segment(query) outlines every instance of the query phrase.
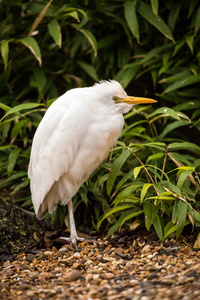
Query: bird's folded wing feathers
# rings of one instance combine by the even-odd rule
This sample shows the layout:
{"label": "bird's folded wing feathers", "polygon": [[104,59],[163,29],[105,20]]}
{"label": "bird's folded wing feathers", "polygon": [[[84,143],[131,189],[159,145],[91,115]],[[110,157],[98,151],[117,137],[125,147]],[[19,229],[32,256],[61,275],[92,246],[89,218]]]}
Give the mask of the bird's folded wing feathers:
{"label": "bird's folded wing feathers", "polygon": [[46,195],[56,180],[57,182],[64,173],[67,173],[73,163],[78,151],[83,138],[88,127],[87,125],[89,121],[89,112],[87,112],[87,107],[81,104],[79,106],[71,104],[69,109],[66,105],[64,106],[56,100],[48,110],[42,120],[36,132],[33,142],[29,167],[28,171],[28,175],[31,180],[31,185],[32,199],[36,214]]}

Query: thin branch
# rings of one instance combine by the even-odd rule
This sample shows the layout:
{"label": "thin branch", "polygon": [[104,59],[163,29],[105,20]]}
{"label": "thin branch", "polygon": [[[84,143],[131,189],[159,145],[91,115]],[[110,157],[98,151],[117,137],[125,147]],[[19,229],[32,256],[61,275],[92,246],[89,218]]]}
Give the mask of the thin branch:
{"label": "thin branch", "polygon": [[163,180],[164,171],[166,164],[167,157],[168,151],[168,146],[167,146],[165,151],[165,155],[163,164],[161,177]]}

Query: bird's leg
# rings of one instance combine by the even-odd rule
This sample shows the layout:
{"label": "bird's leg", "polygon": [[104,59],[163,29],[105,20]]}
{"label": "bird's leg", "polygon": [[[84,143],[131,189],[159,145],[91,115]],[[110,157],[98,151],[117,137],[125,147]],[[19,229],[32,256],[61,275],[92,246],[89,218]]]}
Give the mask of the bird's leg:
{"label": "bird's leg", "polygon": [[70,224],[70,238],[64,237],[60,237],[63,239],[68,240],[66,241],[71,241],[75,246],[77,249],[77,241],[83,241],[86,239],[82,237],[79,237],[77,234],[75,222],[74,218],[73,207],[72,200],[70,200],[67,205],[68,205],[69,220]]}

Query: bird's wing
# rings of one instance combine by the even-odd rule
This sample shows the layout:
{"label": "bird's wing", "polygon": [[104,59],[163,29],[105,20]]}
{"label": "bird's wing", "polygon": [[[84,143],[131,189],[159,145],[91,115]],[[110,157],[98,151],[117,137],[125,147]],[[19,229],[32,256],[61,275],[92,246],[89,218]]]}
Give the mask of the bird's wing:
{"label": "bird's wing", "polygon": [[39,208],[48,192],[52,186],[63,174],[67,173],[73,163],[83,139],[88,129],[90,120],[90,114],[87,110],[89,108],[82,103],[74,103],[69,101],[69,104],[62,98],[55,101],[46,112],[35,134],[33,141],[29,166],[28,171],[28,175],[31,181],[31,185],[32,199],[36,214],[37,215]]}

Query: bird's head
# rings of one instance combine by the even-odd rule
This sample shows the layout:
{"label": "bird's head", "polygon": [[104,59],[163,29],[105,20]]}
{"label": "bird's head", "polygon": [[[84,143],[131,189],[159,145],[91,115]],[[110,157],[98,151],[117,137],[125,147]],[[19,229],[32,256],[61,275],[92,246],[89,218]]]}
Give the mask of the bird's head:
{"label": "bird's head", "polygon": [[143,104],[148,104],[158,102],[155,100],[151,99],[142,97],[138,97],[128,96],[124,89],[123,88],[120,83],[114,80],[109,80],[111,81],[101,81],[92,87],[98,90],[99,88],[99,96],[101,96],[101,102],[104,98],[107,103],[109,103],[106,101],[112,102],[112,106],[114,104],[115,109],[119,112],[122,113],[126,113],[135,105],[145,103]]}

